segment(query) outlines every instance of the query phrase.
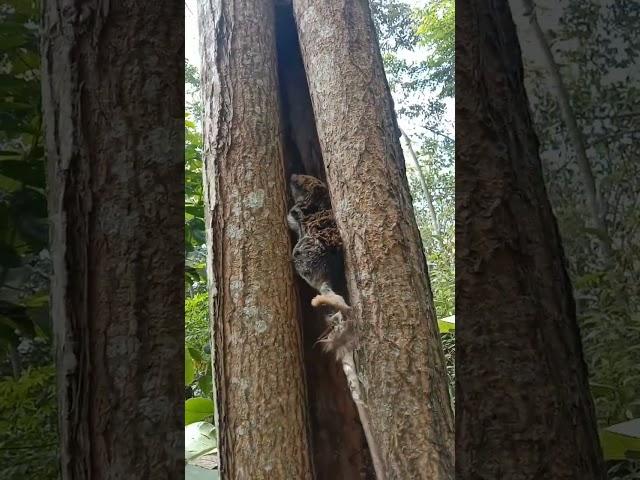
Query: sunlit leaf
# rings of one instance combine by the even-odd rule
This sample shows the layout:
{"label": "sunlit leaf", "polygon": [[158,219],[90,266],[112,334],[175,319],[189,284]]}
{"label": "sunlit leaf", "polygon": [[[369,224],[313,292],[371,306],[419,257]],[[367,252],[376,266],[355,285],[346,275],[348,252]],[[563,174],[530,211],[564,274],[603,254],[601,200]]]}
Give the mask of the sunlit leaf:
{"label": "sunlit leaf", "polygon": [[192,423],[201,421],[211,417],[214,413],[214,404],[211,399],[199,397],[196,397],[185,400],[185,425],[188,425]]}

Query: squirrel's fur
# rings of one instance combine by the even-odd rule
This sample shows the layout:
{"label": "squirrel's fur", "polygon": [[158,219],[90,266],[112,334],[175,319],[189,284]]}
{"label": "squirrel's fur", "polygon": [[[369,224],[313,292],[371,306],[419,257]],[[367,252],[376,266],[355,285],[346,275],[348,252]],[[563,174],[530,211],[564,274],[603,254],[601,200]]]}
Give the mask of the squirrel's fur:
{"label": "squirrel's fur", "polygon": [[342,272],[343,254],[343,247],[333,214],[328,189],[321,181],[314,177],[306,175],[292,175],[290,183],[294,204],[287,216],[288,225],[297,234],[297,242],[293,250],[293,260],[297,272],[306,282],[321,293],[312,299],[311,304],[314,308],[327,307],[334,313],[327,315],[328,328],[318,341],[326,352],[332,352],[341,364],[365,434],[378,480],[385,480],[386,476],[384,471],[381,453],[371,432],[371,423],[367,407],[364,401],[353,355],[357,342],[357,337],[351,315],[351,308],[340,295],[334,292],[334,284],[337,272]]}
{"label": "squirrel's fur", "polygon": [[343,260],[342,243],[332,211],[328,190],[322,182],[314,177],[306,175],[291,175],[290,185],[294,204],[287,217],[289,226],[297,234],[297,242],[292,253],[294,265],[297,272],[307,283],[323,295],[331,296],[343,308],[348,306],[342,297],[334,292],[334,287],[337,272],[341,272]]}

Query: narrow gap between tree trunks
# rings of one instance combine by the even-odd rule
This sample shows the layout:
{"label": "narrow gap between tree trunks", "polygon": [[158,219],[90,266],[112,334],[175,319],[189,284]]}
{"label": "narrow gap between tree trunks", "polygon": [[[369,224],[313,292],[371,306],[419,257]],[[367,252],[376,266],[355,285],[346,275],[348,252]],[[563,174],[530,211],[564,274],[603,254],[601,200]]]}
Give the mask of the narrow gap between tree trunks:
{"label": "narrow gap between tree trunks", "polygon": [[[314,468],[317,480],[341,478],[376,479],[363,430],[341,366],[332,355],[323,352],[316,342],[327,327],[320,312],[311,307],[311,299],[317,294],[300,278],[296,276],[296,286],[301,304],[299,320],[303,337],[303,354],[307,393],[307,404]],[[288,179],[293,174],[308,174],[327,182],[304,66],[300,52],[297,32],[291,4],[287,2],[280,2],[276,8],[276,25],[279,89],[281,112],[282,141],[285,180],[289,194]],[[343,275],[341,275],[338,291],[349,302]],[[292,201],[289,195],[290,207]]]}

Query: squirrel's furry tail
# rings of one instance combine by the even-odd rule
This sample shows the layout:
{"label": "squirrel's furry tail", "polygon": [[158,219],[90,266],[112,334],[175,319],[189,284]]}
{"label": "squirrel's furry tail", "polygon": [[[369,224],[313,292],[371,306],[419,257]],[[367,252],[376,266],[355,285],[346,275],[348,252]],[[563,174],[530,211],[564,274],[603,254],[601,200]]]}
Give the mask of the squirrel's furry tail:
{"label": "squirrel's furry tail", "polygon": [[333,293],[324,293],[326,294],[321,294],[314,297],[311,302],[311,305],[315,308],[322,306],[328,306],[333,308],[341,312],[349,312],[352,308],[348,305],[347,305],[343,297],[337,294]]}
{"label": "squirrel's furry tail", "polygon": [[322,344],[324,352],[333,352],[337,359],[341,361],[354,350],[357,342],[356,333],[352,322],[344,319],[341,312],[338,312],[328,319],[330,325],[329,332],[321,336],[317,343]]}
{"label": "squirrel's furry tail", "polygon": [[356,336],[352,322],[344,318],[351,310],[351,306],[347,305],[343,297],[332,292],[328,292],[316,296],[311,300],[311,305],[315,308],[326,306],[336,310],[334,314],[327,318],[329,325],[328,333],[322,335],[318,342],[322,344],[325,351],[334,353],[338,360],[342,360],[355,347],[356,341]]}

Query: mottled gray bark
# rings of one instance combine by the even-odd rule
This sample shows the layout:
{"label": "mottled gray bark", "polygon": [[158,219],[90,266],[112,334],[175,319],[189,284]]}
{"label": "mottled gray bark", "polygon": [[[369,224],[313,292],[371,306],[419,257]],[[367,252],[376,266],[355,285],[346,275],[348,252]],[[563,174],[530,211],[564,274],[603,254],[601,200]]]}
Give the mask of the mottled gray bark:
{"label": "mottled gray bark", "polygon": [[215,368],[221,472],[224,479],[311,479],[312,473],[309,449],[301,343],[296,292],[290,256],[291,244],[286,223],[286,197],[281,145],[275,35],[274,5],[270,0],[201,0],[200,17],[204,111],[205,179],[208,249],[208,270],[215,345]]}
{"label": "mottled gray bark", "polygon": [[457,221],[456,304],[458,324],[456,335],[456,479],[605,479],[604,471],[570,284],[563,262],[561,243],[544,187],[538,149],[524,88],[521,54],[507,1],[466,0],[457,5],[456,64],[456,112],[458,137],[456,147],[456,217]]}
{"label": "mottled gray bark", "polygon": [[363,383],[366,404],[372,421],[372,433],[382,453],[386,479],[452,479],[454,471],[453,450],[453,421],[446,380],[444,361],[435,317],[422,244],[413,213],[392,102],[367,2],[362,0],[345,2],[340,0],[294,0],[293,4],[327,177],[337,222],[345,245],[346,275],[350,301],[354,308],[362,341],[357,353],[358,373]]}
{"label": "mottled gray bark", "polygon": [[43,100],[48,166],[49,211],[53,271],[51,301],[57,359],[62,479],[178,478],[182,476],[184,433],[180,404],[183,399],[183,265],[183,118],[184,84],[182,3],[148,3],[133,1],[93,1],[81,2],[44,1],[42,46]]}

